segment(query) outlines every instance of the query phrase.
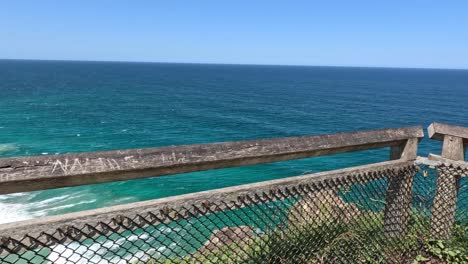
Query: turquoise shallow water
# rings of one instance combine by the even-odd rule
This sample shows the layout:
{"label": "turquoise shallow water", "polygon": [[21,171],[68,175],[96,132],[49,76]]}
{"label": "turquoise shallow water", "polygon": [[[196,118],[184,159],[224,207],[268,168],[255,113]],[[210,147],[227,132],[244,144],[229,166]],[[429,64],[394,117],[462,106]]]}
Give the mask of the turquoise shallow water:
{"label": "turquoise shallow water", "polygon": [[[468,126],[468,70],[435,70],[366,68],[176,64],[20,61],[0,61],[0,156],[34,155],[213,142],[316,134],[417,125],[427,126],[432,120]],[[226,169],[172,176],[20,194],[0,196],[0,222],[4,222],[94,208],[258,181],[297,175],[384,160],[388,158],[388,150],[379,150],[247,167]],[[420,146],[420,153],[438,152],[441,144],[424,139]]]}

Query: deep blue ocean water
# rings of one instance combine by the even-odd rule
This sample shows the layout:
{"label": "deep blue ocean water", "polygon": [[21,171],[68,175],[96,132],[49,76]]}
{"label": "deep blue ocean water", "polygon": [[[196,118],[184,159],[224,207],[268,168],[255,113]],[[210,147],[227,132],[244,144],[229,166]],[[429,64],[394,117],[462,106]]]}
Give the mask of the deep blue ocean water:
{"label": "deep blue ocean water", "polygon": [[[418,125],[426,127],[433,121],[468,126],[468,70],[402,69],[374,68],[230,65],[139,63],[36,61],[0,61],[0,157],[34,155],[201,143],[317,134]],[[383,149],[316,158],[147,179],[0,196],[0,222],[4,222],[101,207],[253,182],[297,175],[386,160],[388,156],[388,149]],[[441,144],[425,138],[420,145],[420,154],[439,153]]]}

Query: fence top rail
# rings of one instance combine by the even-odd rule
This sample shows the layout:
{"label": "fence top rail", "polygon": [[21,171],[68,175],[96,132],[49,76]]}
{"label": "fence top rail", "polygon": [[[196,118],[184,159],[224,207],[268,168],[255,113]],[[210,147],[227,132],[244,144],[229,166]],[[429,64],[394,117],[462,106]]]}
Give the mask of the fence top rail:
{"label": "fence top rail", "polygon": [[257,164],[327,155],[348,152],[395,146],[399,146],[411,138],[423,139],[424,133],[421,126],[398,128],[309,136],[254,140],[219,143],[189,145],[97,152],[5,158],[0,158],[0,194],[31,191],[134,179],[214,169]]}
{"label": "fence top rail", "polygon": [[443,140],[445,135],[447,135],[462,138],[466,144],[468,141],[468,127],[464,127],[434,122],[428,127],[428,133],[430,138],[433,139],[442,141]]}
{"label": "fence top rail", "polygon": [[[8,223],[0,225],[0,245],[6,247],[11,242],[10,238],[21,240],[26,236],[38,238],[43,243],[50,243],[54,241],[58,241],[82,234],[88,234],[84,237],[92,237],[110,228],[118,230],[123,225],[135,229],[168,221],[173,221],[199,214],[198,210],[211,207],[215,203],[224,202],[226,208],[217,208],[217,210],[230,210],[230,205],[245,196],[260,197],[265,193],[288,193],[287,189],[299,188],[313,183],[322,182],[325,189],[332,184],[325,182],[339,181],[344,185],[350,185],[379,180],[398,172],[410,170],[414,167],[414,161],[397,160],[383,162],[299,176],[223,188],[145,201],[59,215]],[[142,218],[151,218],[155,221],[150,223]],[[23,241],[23,243],[33,243],[33,241]],[[185,214],[179,213],[182,211],[191,212]],[[81,231],[75,233],[76,228]],[[209,210],[203,213],[210,214]],[[196,205],[201,209],[195,209]],[[133,219],[130,223],[127,219]],[[95,228],[86,228],[91,226]],[[99,232],[95,232],[99,228]]]}

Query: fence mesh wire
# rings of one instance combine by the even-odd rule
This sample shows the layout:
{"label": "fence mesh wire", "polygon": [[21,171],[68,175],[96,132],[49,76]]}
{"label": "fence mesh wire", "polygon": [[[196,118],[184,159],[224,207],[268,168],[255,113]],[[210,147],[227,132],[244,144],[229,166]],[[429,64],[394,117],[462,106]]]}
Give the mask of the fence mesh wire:
{"label": "fence mesh wire", "polygon": [[[433,168],[426,166],[410,166],[394,170],[379,171],[324,180],[238,196],[236,200],[211,200],[201,204],[186,205],[177,209],[165,208],[154,212],[111,219],[98,225],[71,226],[66,230],[58,230],[54,233],[28,237],[18,240],[3,238],[0,249],[0,263],[7,263],[311,263],[412,263],[425,261],[463,263],[468,262],[467,250],[468,246],[467,230],[468,214],[467,178],[458,177],[468,174],[467,170],[444,166]],[[436,189],[438,176],[448,173],[457,177],[458,198],[454,220],[450,228],[450,236],[443,241],[435,240],[431,234],[431,223],[441,223],[433,213],[452,213],[442,210],[434,211],[433,205],[436,194],[446,198],[441,202],[450,205],[455,199],[449,188]],[[439,254],[437,250],[441,244],[443,248]],[[450,248],[451,252],[443,252],[444,248]]]}

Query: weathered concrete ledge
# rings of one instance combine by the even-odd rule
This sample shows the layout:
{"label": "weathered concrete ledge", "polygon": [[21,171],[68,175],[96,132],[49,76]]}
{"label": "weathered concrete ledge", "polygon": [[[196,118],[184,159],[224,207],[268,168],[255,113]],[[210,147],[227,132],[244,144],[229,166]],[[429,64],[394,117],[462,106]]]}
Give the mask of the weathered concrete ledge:
{"label": "weathered concrete ledge", "polygon": [[[468,170],[468,162],[462,161],[456,161],[444,158],[442,156],[430,153],[427,157],[418,157],[415,163],[418,164],[422,164],[427,165],[432,167],[436,167],[443,166],[457,168],[465,170]],[[459,175],[462,177],[468,177],[468,175]]]}
{"label": "weathered concrete ledge", "polygon": [[[175,146],[156,148],[138,149],[83,153],[9,158],[0,159],[0,194],[31,191],[125,180],[231,167],[273,162],[371,149],[386,147],[391,147],[401,151],[409,139],[420,139],[425,136],[421,126],[411,127],[310,136],[206,144]],[[398,155],[404,152],[399,151]]]}
{"label": "weathered concrete ledge", "polygon": [[444,140],[444,136],[447,135],[462,138],[467,142],[468,138],[468,128],[466,127],[457,126],[433,122],[428,128],[428,134],[431,139],[440,140],[440,141]]}

